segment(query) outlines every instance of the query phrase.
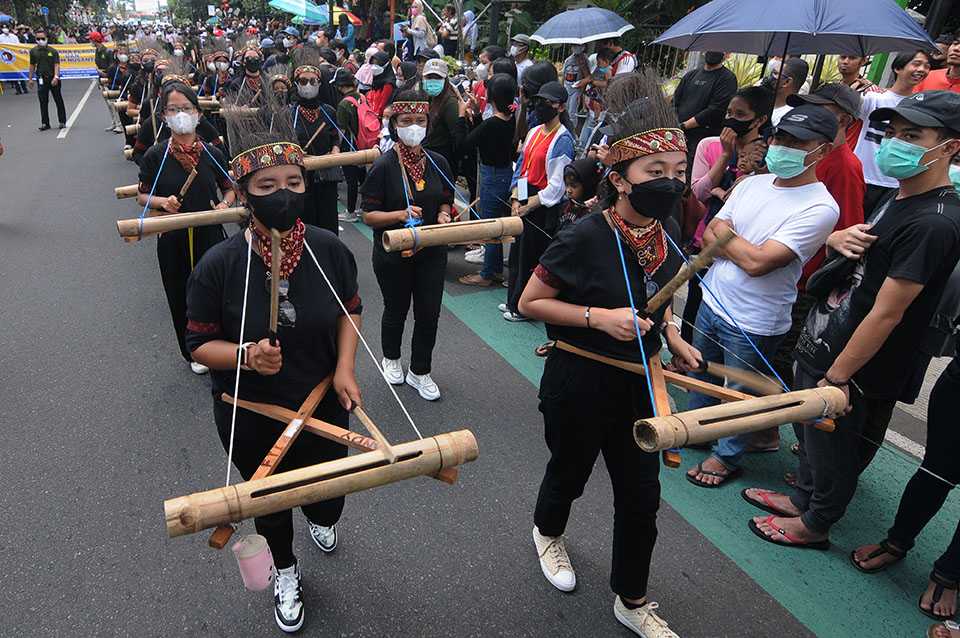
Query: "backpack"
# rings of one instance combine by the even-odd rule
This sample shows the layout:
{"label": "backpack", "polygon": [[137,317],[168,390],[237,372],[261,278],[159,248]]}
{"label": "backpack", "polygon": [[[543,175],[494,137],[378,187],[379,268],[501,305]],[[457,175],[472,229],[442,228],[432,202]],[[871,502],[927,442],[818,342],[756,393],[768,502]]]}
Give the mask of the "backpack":
{"label": "backpack", "polygon": [[356,150],[362,150],[372,148],[378,144],[381,127],[381,119],[369,104],[363,95],[359,99],[349,95],[346,99],[356,107],[358,119],[358,128],[355,141]]}

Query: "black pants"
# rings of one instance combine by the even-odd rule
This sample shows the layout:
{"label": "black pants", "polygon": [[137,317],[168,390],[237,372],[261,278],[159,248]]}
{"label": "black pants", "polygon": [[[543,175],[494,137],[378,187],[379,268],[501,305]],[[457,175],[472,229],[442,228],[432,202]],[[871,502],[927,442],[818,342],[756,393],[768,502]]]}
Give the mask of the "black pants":
{"label": "black pants", "polygon": [[[926,450],[921,466],[954,484],[960,482],[960,430],[956,416],[960,410],[960,362],[955,358],[941,375],[931,392],[928,413]],[[941,508],[951,490],[951,486],[919,469],[908,483],[901,499],[893,527],[888,531],[888,537],[897,547],[907,550],[912,548],[917,537],[924,527]],[[960,522],[945,553],[935,562],[934,569],[949,580],[960,580]]]}
{"label": "black pants", "polygon": [[410,372],[420,375],[431,372],[432,352],[435,345],[441,306],[448,249],[444,246],[427,248],[409,257],[403,257],[398,253],[385,253],[377,236],[373,253],[373,266],[384,301],[384,307],[381,325],[381,343],[384,357],[391,359],[401,359],[401,346],[406,317],[413,301],[414,324],[411,348]]}
{"label": "black pants", "polygon": [[160,272],[178,343],[183,358],[188,362],[192,361],[191,354],[185,343],[185,336],[187,320],[186,313],[187,309],[186,296],[187,281],[191,272],[206,251],[225,237],[224,229],[220,225],[196,227],[192,231],[193,238],[191,247],[190,232],[186,229],[163,233],[157,240],[157,253]]}
{"label": "black pants", "polygon": [[696,317],[700,306],[702,302],[702,292],[700,279],[706,275],[708,269],[704,269],[698,272],[699,277],[695,276],[688,281],[687,291],[687,295],[682,316],[684,321],[681,330],[681,337],[688,343],[693,343],[693,326],[696,322]]}
{"label": "black pants", "polygon": [[807,315],[816,302],[816,298],[803,292],[798,292],[798,296],[791,309],[792,321],[790,330],[784,336],[780,342],[771,362],[774,369],[788,387],[793,387],[793,370],[794,360],[793,353],[805,323]]}
{"label": "black pants", "polygon": [[307,192],[302,221],[307,224],[323,228],[337,234],[339,229],[337,204],[338,200],[338,182],[330,181],[314,181],[310,182]]}
{"label": "black pants", "polygon": [[614,496],[614,533],[610,584],[613,591],[627,599],[646,596],[652,552],[657,538],[656,517],[660,502],[659,455],[643,453],[633,438],[633,423],[637,418],[653,415],[642,379],[631,373],[555,349],[549,355],[541,382],[539,408],[544,418],[546,442],[551,454],[539,492],[534,519],[540,534],[558,536],[564,533],[573,501],[581,496],[598,455],[602,453],[611,480]]}
{"label": "black pants", "polygon": [[[232,462],[245,480],[250,480],[264,458],[285,428],[286,424],[239,408],[237,414]],[[274,472],[279,473],[319,463],[347,457],[347,447],[304,431],[297,439]],[[254,518],[257,533],[266,538],[277,569],[291,566],[295,559],[292,548],[293,534],[292,509]],[[300,507],[303,514],[313,523],[329,527],[339,521],[344,505],[344,496]],[[348,428],[348,415],[338,402],[335,392],[330,391],[314,412],[315,417],[343,428]],[[214,398],[214,414],[219,436],[225,450],[229,449],[232,405]]]}
{"label": "black pants", "polygon": [[895,189],[871,184],[866,184],[864,200],[864,212],[865,218],[869,218],[870,215],[874,210],[876,206],[883,197]]}
{"label": "black pants", "polygon": [[[862,470],[865,446],[876,447],[862,439],[861,435],[881,443],[896,401],[864,397],[851,386],[852,412],[848,415],[837,419],[835,432],[824,432],[809,424],[802,425],[799,432],[800,445],[796,487],[791,502],[802,512],[801,519],[807,528],[820,533],[827,533],[831,526],[842,518],[856,491],[859,476]],[[814,388],[819,380],[801,369],[797,369],[794,389]]]}
{"label": "black pants", "polygon": [[366,176],[366,168],[362,166],[344,166],[342,169],[344,173],[347,184],[347,203],[346,207],[347,213],[355,213],[357,210],[356,204],[357,204],[359,184],[362,184]]}
{"label": "black pants", "polygon": [[58,119],[59,124],[65,124],[67,119],[65,108],[61,92],[61,86],[59,82],[55,85],[51,85],[52,78],[42,78],[42,84],[38,82],[38,95],[40,107],[41,122],[45,127],[50,125],[48,109],[49,97],[52,94],[56,106]]}
{"label": "black pants", "polygon": [[538,263],[552,240],[552,235],[556,230],[559,213],[559,205],[548,208],[540,208],[528,214],[529,220],[524,222],[524,230],[510,249],[507,304],[508,308],[518,314],[518,303],[525,287]]}

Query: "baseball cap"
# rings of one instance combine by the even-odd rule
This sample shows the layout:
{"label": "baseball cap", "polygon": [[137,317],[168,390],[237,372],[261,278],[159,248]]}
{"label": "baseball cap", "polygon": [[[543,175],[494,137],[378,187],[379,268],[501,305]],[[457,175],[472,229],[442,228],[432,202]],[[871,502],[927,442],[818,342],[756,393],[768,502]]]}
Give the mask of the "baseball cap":
{"label": "baseball cap", "polygon": [[785,99],[789,106],[797,107],[806,104],[822,105],[831,104],[838,106],[847,113],[855,117],[859,117],[862,101],[861,95],[845,84],[838,82],[821,85],[815,92],[806,95],[794,94]]}
{"label": "baseball cap", "polygon": [[783,116],[775,129],[775,133],[783,132],[803,141],[821,139],[832,142],[836,137],[839,127],[837,119],[834,114],[818,105],[810,104],[804,104],[792,109]]}
{"label": "baseball cap", "polygon": [[422,76],[426,77],[431,75],[446,78],[449,72],[449,65],[442,59],[436,58],[427,60],[423,68]]}
{"label": "baseball cap", "polygon": [[286,34],[298,38],[300,37],[300,32],[296,28],[292,26],[287,26],[282,32]]}
{"label": "baseball cap", "polygon": [[275,45],[273,39],[266,37],[261,40],[260,44],[261,48],[271,48]]}
{"label": "baseball cap", "polygon": [[525,34],[519,33],[512,36],[511,41],[521,44],[525,46],[529,46],[530,41],[530,37]]}
{"label": "baseball cap", "polygon": [[542,98],[554,103],[565,103],[568,98],[568,93],[564,87],[557,81],[550,81],[541,86],[535,97]]}
{"label": "baseball cap", "polygon": [[333,77],[330,82],[338,87],[345,86],[353,86],[355,83],[355,76],[348,70],[341,67],[336,70]]}
{"label": "baseball cap", "polygon": [[431,48],[425,47],[416,54],[416,58],[424,60],[438,59],[440,57],[438,53]]}
{"label": "baseball cap", "polygon": [[934,128],[945,128],[960,132],[960,95],[951,91],[937,90],[917,93],[901,101],[897,106],[877,109],[870,114],[870,119],[874,121],[887,121],[897,115],[918,126]]}

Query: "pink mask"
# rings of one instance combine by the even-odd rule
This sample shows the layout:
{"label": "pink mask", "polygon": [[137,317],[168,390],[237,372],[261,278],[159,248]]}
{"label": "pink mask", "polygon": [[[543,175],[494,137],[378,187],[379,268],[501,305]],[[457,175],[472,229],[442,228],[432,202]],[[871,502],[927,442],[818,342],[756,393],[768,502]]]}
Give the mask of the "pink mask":
{"label": "pink mask", "polygon": [[416,17],[419,13],[419,9],[416,7],[411,7],[410,12],[411,17]]}

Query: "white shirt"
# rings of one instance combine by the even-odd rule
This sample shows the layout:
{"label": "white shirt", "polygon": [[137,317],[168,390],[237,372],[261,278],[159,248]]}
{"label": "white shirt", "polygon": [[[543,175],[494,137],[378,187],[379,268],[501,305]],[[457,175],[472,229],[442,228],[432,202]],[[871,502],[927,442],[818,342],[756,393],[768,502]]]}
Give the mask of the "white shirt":
{"label": "white shirt", "polygon": [[876,164],[876,153],[884,136],[885,126],[881,122],[871,123],[869,116],[875,109],[897,106],[905,97],[888,90],[884,91],[869,90],[863,94],[862,106],[860,114],[863,124],[857,144],[854,152],[861,161],[865,183],[890,188],[898,188],[898,181],[881,173]]}
{"label": "white shirt", "polygon": [[527,57],[524,61],[516,62],[517,72],[517,80],[518,86],[522,81],[523,72],[528,68],[533,65],[533,61]]}
{"label": "white shirt", "polygon": [[773,126],[777,126],[781,118],[787,113],[794,108],[788,105],[785,105],[781,107],[776,107],[772,112],[771,118],[771,122]]}
{"label": "white shirt", "polygon": [[20,44],[19,38],[15,35],[11,33],[5,34],[0,33],[0,43],[13,44]]}
{"label": "white shirt", "polygon": [[[780,187],[774,185],[775,175],[765,174],[746,178],[733,191],[716,218],[729,221],[738,235],[756,247],[771,239],[788,247],[798,257],[788,264],[761,276],[752,277],[730,260],[718,259],[708,271],[703,285],[714,293],[704,292],[702,301],[730,325],[739,325],[749,333],[767,336],[782,335],[791,328],[791,312],[803,266],[824,244],[839,218],[839,206],[821,182],[798,187]],[[713,294],[722,302],[722,306],[714,299]],[[732,321],[723,308],[733,315]]]}

